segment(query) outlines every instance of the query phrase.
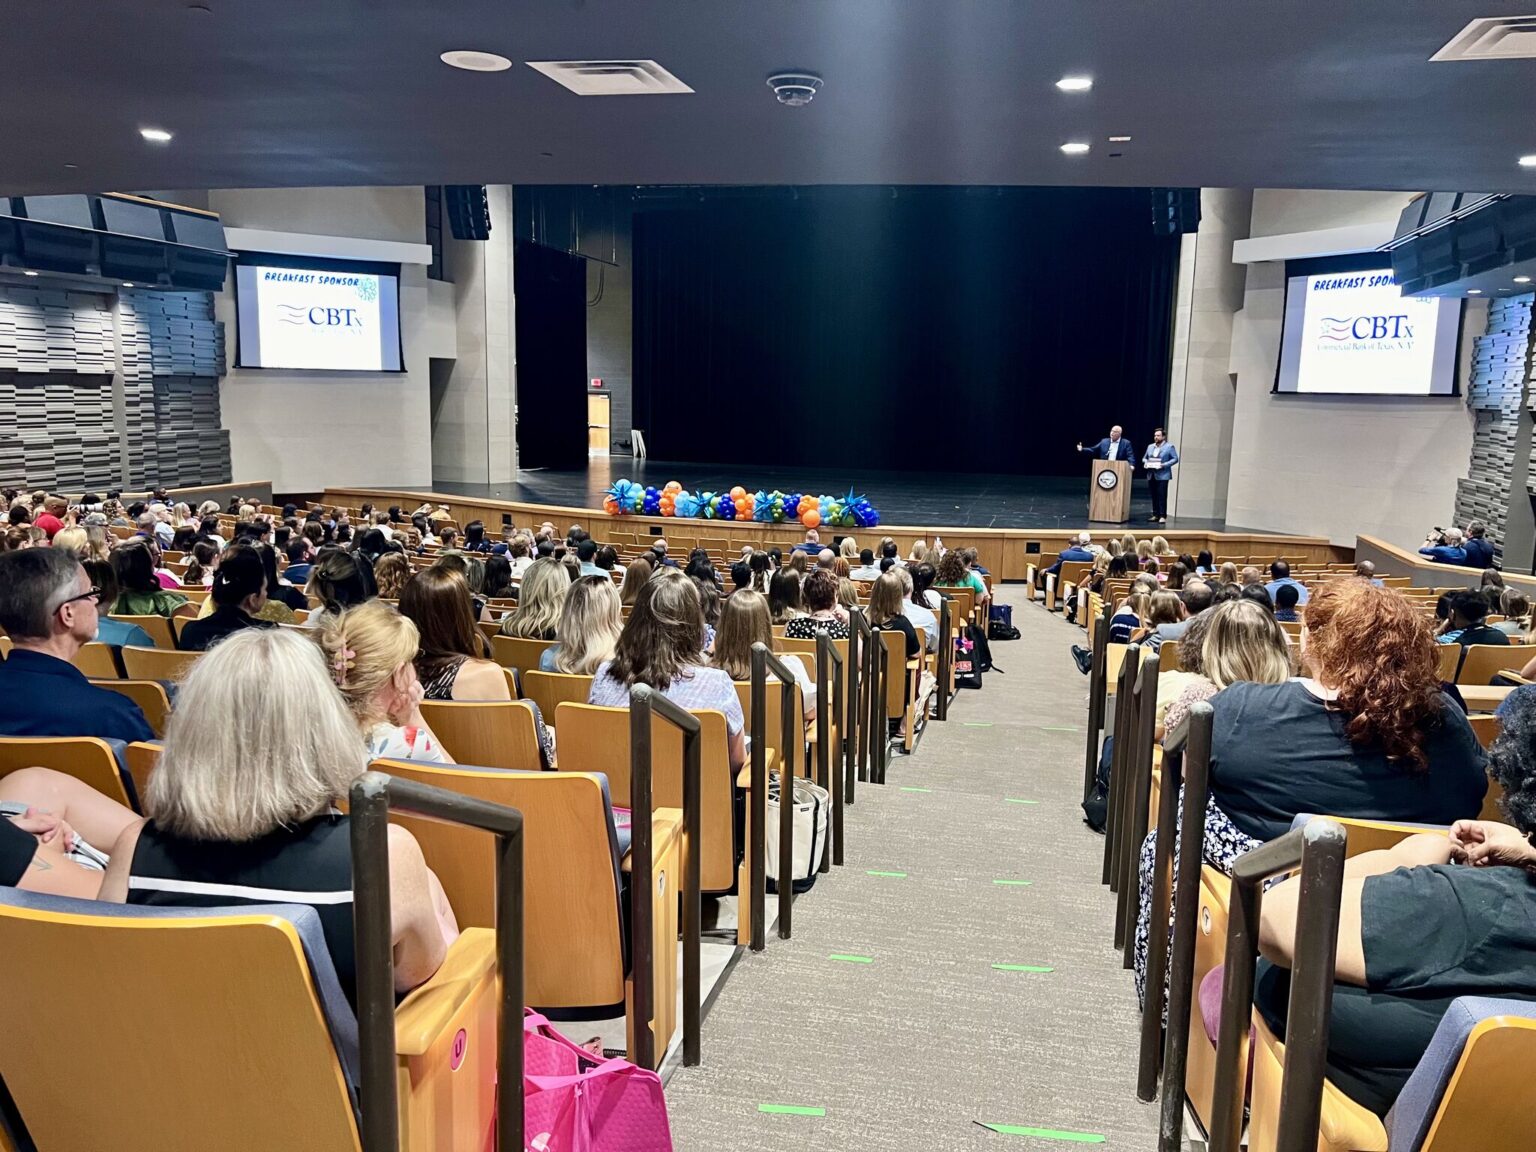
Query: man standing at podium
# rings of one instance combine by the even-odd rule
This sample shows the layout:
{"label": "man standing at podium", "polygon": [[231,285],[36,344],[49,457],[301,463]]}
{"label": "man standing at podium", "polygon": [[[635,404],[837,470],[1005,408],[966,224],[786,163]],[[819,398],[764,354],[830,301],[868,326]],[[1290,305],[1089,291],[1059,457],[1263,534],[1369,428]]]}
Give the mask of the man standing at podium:
{"label": "man standing at podium", "polygon": [[1166,523],[1167,511],[1167,493],[1172,474],[1172,467],[1180,461],[1177,450],[1171,443],[1167,442],[1163,428],[1155,428],[1152,442],[1147,447],[1143,465],[1147,475],[1152,504],[1152,515],[1149,520],[1160,523]]}
{"label": "man standing at podium", "polygon": [[1122,437],[1122,429],[1119,425],[1111,427],[1109,436],[1090,447],[1085,447],[1081,441],[1077,443],[1077,451],[1090,453],[1095,459],[1112,460],[1123,460],[1135,466],[1134,449],[1130,442]]}

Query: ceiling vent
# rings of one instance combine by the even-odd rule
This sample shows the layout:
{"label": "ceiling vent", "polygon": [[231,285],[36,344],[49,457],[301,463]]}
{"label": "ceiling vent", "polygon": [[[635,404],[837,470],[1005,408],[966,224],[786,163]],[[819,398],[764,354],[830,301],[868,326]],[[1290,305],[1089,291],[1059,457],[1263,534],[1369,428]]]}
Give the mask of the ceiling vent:
{"label": "ceiling vent", "polygon": [[651,60],[618,60],[588,61],[528,61],[529,66],[547,76],[576,94],[584,96],[611,96],[692,93],[692,89],[656,62]]}
{"label": "ceiling vent", "polygon": [[1536,58],[1536,15],[1512,15],[1474,19],[1431,58],[1433,62]]}

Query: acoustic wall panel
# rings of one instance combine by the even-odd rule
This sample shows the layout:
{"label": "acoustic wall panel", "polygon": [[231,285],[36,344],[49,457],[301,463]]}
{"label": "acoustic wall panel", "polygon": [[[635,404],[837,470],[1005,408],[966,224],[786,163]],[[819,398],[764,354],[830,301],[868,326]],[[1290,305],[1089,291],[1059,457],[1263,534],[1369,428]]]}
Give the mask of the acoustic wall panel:
{"label": "acoustic wall panel", "polygon": [[1467,399],[1475,419],[1472,451],[1467,478],[1458,481],[1455,511],[1455,521],[1462,526],[1472,519],[1484,520],[1497,551],[1501,554],[1506,518],[1510,500],[1517,428],[1530,374],[1532,299],[1531,295],[1490,301],[1486,333],[1475,341]]}
{"label": "acoustic wall panel", "polygon": [[[229,438],[219,425],[218,378],[225,370],[224,335],[209,294],[135,291],[115,295],[56,289],[0,288],[0,483],[67,491],[158,485],[175,486],[224,483],[231,481]],[[121,428],[115,405],[119,389],[122,400]]]}

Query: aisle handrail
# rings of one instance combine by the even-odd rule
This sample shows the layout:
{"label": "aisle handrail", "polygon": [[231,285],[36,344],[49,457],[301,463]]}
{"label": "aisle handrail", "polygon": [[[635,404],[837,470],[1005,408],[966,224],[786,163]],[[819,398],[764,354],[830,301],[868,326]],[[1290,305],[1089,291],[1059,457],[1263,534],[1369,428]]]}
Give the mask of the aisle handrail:
{"label": "aisle handrail", "polygon": [[829,634],[822,632],[817,634],[816,675],[818,727],[817,756],[817,783],[829,793],[831,807],[831,850],[823,854],[820,872],[829,872],[832,864],[842,865],[844,860],[843,770],[841,764],[834,764],[832,758],[833,724],[842,714],[844,675],[843,658]]}
{"label": "aisle handrail", "polygon": [[794,699],[795,677],[787,665],[761,642],[752,644],[750,694],[752,710],[750,803],[751,807],[751,949],[760,952],[765,947],[767,770],[766,765],[766,720],[767,674],[771,670],[780,680],[781,706],[781,740],[779,829],[778,938],[789,939],[792,933],[791,911],[792,905],[794,783],[797,748],[804,754],[803,718],[795,714]]}

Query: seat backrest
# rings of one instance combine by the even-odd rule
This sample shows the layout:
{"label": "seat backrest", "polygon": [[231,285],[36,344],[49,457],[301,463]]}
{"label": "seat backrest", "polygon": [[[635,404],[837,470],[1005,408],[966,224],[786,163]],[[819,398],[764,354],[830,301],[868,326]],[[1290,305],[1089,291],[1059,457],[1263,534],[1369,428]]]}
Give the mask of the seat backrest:
{"label": "seat backrest", "polygon": [[1472,645],[1467,647],[1456,680],[1457,684],[1486,686],[1496,672],[1508,669],[1518,671],[1536,655],[1536,648],[1523,645]]}
{"label": "seat backrest", "polygon": [[114,615],[110,618],[126,623],[137,625],[149,635],[157,649],[175,650],[176,645],[173,627],[168,618],[157,615]]}
{"label": "seat backrest", "polygon": [[1497,716],[1492,714],[1472,714],[1467,717],[1469,723],[1481,746],[1485,749],[1489,748],[1500,731],[1500,722]]}
{"label": "seat backrest", "polygon": [[497,635],[491,640],[495,661],[505,667],[515,668],[523,672],[537,670],[542,653],[557,642],[518,637],[501,636]]}
{"label": "seat backrest", "polygon": [[1160,674],[1172,671],[1181,671],[1182,669],[1177,642],[1164,642],[1158,649]]}
{"label": "seat backrest", "polygon": [[522,674],[521,687],[523,695],[537,705],[546,724],[554,724],[559,703],[585,703],[589,697],[593,676],[532,671]]}
{"label": "seat backrest", "polygon": [[90,737],[52,737],[32,738],[0,737],[0,778],[27,767],[44,767],[74,777],[104,795],[130,808],[136,807],[111,745],[106,740]]}
{"label": "seat backrest", "polygon": [[[701,891],[718,892],[730,889],[735,877],[736,837],[733,816],[734,779],[729,764],[727,727],[722,712],[694,711],[702,724],[701,787]],[[559,742],[558,766],[561,771],[600,772],[607,776],[614,805],[630,807],[630,769],[629,709],[566,703],[557,707]],[[653,763],[652,795],[654,807],[682,808],[682,744],[679,732],[657,716],[653,721],[652,753]]]}
{"label": "seat backrest", "polygon": [[351,1083],[356,1083],[356,1021],[338,985],[315,911],[307,907],[261,906],[221,909],[156,909],[46,897],[0,888],[0,979],[8,995],[6,1027],[0,1034],[0,1074],[39,1149],[113,1148],[117,1152],[203,1152],[210,1147],[360,1149]]}
{"label": "seat backrest", "polygon": [[1112,695],[1120,673],[1121,666],[1131,645],[1118,643],[1109,643],[1106,647],[1106,679],[1107,691]]}
{"label": "seat backrest", "polygon": [[1440,680],[1444,683],[1456,682],[1458,668],[1461,661],[1462,651],[1459,645],[1453,644],[1437,645],[1438,673]]}
{"label": "seat backrest", "polygon": [[91,679],[115,679],[121,675],[113,650],[110,646],[100,642],[92,641],[82,646],[71,663],[84,675]]}
{"label": "seat backrest", "polygon": [[122,760],[134,785],[137,796],[142,800],[147,794],[147,787],[150,776],[157,764],[163,745],[157,742],[135,742],[127,744],[123,753]]}
{"label": "seat backrest", "polygon": [[538,771],[541,767],[540,749],[532,710],[524,700],[486,702],[422,701],[422,715],[445,749],[458,763],[512,770]]}
{"label": "seat backrest", "polygon": [[158,647],[151,649],[125,646],[120,650],[124,668],[129,679],[143,679],[165,681],[178,681],[185,677],[201,653],[174,651]]}
{"label": "seat backrest", "polygon": [[[625,968],[620,915],[619,875],[612,829],[613,818],[602,776],[571,772],[512,772],[474,767],[382,760],[372,765],[378,770],[518,809],[524,818],[524,931],[527,939],[538,943],[525,952],[524,996],[527,1003],[541,1007],[575,1007],[616,1004],[623,1000]],[[464,826],[391,814],[391,819],[413,831],[428,863],[440,880],[461,926],[494,927],[495,889],[494,837]]]}
{"label": "seat backrest", "polygon": [[[765,695],[765,747],[779,753],[781,761],[784,757],[782,715],[783,692],[779,681],[770,673]],[[750,681],[734,681],[743,714],[746,730],[750,734],[753,730],[753,718]],[[794,774],[803,776],[807,774],[807,759],[803,739],[795,751]],[[795,715],[804,717],[804,703],[800,687],[797,682],[792,691]],[[803,732],[803,726],[796,730]]]}
{"label": "seat backrest", "polygon": [[138,705],[155,736],[163,739],[171,708],[169,698],[164,686],[159,680],[144,680],[100,679],[92,681],[99,687],[123,695]]}
{"label": "seat backrest", "polygon": [[886,696],[885,707],[887,716],[893,719],[903,717],[909,696],[907,689],[909,674],[907,669],[906,638],[902,631],[877,630],[875,634],[882,639],[887,653],[887,674],[885,680]]}

